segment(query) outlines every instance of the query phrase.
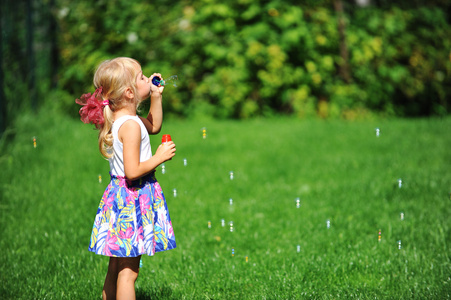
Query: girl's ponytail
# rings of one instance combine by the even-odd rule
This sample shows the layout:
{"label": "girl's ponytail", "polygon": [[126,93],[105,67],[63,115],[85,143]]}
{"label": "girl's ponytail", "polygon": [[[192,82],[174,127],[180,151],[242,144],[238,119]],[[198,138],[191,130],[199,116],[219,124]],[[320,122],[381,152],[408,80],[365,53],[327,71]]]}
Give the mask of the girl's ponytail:
{"label": "girl's ponytail", "polygon": [[111,158],[113,155],[112,151],[113,147],[113,136],[111,130],[113,123],[113,113],[109,105],[106,105],[103,110],[103,113],[104,121],[103,125],[100,129],[98,140],[99,145],[99,149],[102,155],[106,158]]}

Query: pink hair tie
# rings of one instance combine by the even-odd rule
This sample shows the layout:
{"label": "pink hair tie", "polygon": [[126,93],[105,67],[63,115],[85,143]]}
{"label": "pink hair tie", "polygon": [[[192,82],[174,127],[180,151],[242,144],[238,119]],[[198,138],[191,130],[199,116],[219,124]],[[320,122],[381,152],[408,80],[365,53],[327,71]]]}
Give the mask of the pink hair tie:
{"label": "pink hair tie", "polygon": [[103,100],[102,105],[105,106],[109,105],[109,100],[107,99],[105,100]]}
{"label": "pink hair tie", "polygon": [[89,123],[94,124],[97,129],[100,129],[104,123],[103,110],[106,101],[106,105],[108,105],[108,100],[101,100],[102,87],[98,87],[93,94],[88,93],[81,96],[80,99],[76,99],[76,103],[82,106],[79,111],[82,122],[87,124]]}

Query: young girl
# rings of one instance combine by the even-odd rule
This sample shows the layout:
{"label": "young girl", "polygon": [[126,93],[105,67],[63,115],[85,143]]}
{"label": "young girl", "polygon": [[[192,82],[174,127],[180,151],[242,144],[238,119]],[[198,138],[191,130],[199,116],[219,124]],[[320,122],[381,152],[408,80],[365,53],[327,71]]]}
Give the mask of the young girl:
{"label": "young girl", "polygon": [[[89,250],[97,254],[110,256],[108,269],[102,293],[103,299],[135,299],[134,285],[138,276],[141,254],[153,255],[157,252],[173,249],[176,245],[171,221],[164,196],[160,186],[155,178],[155,168],[175,155],[176,148],[172,141],[160,145],[153,157],[148,134],[156,134],[160,131],[162,123],[162,98],[163,86],[155,86],[150,82],[154,76],[162,77],[156,72],[149,78],[143,74],[139,62],[130,58],[121,57],[102,62],[97,69],[94,76],[95,94],[83,94],[76,102],[83,106],[80,110],[81,120],[85,123],[93,123],[99,131],[99,148],[102,155],[109,160],[111,180],[102,197],[94,222]],[[150,95],[151,104],[147,119],[137,116],[136,111],[139,104]]]}

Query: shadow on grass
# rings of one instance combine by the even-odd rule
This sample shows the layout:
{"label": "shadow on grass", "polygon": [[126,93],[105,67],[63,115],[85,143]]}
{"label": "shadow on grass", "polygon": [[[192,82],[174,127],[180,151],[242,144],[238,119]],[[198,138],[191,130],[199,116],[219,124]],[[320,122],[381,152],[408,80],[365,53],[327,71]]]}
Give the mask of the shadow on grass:
{"label": "shadow on grass", "polygon": [[147,291],[139,289],[137,289],[136,294],[136,299],[139,300],[163,299],[177,299],[171,294],[173,293],[171,288],[165,285],[164,286],[157,288],[153,290]]}

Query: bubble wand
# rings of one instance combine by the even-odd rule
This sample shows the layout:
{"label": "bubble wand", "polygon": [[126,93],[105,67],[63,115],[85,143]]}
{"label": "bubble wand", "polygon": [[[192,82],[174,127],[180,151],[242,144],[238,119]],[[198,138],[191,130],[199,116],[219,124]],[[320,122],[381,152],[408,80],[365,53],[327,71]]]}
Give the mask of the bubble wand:
{"label": "bubble wand", "polygon": [[152,79],[152,84],[154,84],[156,86],[164,86],[171,85],[175,87],[177,87],[178,77],[177,75],[173,75],[164,80],[157,76],[154,76]]}

